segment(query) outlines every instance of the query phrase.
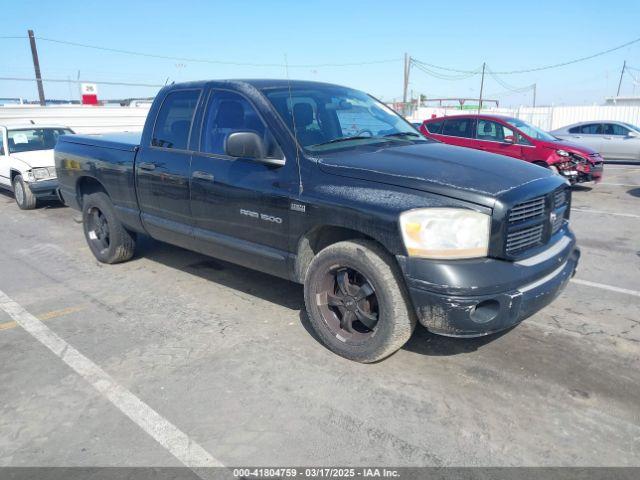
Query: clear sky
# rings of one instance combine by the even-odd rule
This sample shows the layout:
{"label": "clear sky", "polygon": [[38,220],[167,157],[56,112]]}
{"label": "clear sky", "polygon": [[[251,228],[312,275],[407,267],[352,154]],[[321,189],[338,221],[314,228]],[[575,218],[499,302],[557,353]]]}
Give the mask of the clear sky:
{"label": "clear sky", "polygon": [[[508,71],[556,63],[602,51],[640,37],[640,1],[532,1],[528,2],[478,1],[326,1],[304,0],[234,1],[160,0],[154,1],[92,0],[0,0],[3,22],[0,36],[25,35],[28,28],[41,37],[154,54],[245,63],[285,63],[285,54],[289,65],[364,62],[388,60],[392,62],[355,66],[289,67],[289,78],[335,82],[363,89],[387,101],[402,97],[403,57],[405,52],[424,62],[470,71],[485,62],[495,71]],[[254,67],[139,57],[38,41],[43,78],[79,79],[161,84],[192,79],[257,77],[286,78],[284,66]],[[502,80],[515,87],[537,84],[537,104],[599,104],[606,96],[615,94],[623,60],[640,69],[640,42],[618,51],[581,63],[543,72],[501,76]],[[461,80],[437,79],[413,67],[409,89],[433,97],[478,97],[480,76]],[[28,39],[0,39],[2,57],[0,77],[33,77]],[[505,105],[531,104],[532,92],[504,94],[504,87],[488,76],[484,96],[498,96]],[[147,87],[99,86],[100,98],[152,96],[158,89]],[[0,97],[38,97],[35,83],[0,81]],[[45,92],[49,98],[78,97],[78,87],[67,84],[45,83]],[[640,70],[632,70],[623,80],[622,94],[640,94],[640,84],[634,85],[633,74],[640,82]]]}

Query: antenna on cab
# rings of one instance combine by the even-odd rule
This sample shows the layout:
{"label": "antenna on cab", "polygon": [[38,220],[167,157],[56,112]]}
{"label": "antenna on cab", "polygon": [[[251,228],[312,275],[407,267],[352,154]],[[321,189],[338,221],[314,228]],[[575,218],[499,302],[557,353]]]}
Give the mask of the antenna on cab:
{"label": "antenna on cab", "polygon": [[298,138],[294,112],[294,106],[292,96],[291,84],[289,75],[287,55],[285,52],[284,56],[285,64],[285,69],[288,87],[292,123],[295,142],[296,160],[299,179],[299,194],[303,193],[303,186],[301,172],[301,167],[300,163]]}

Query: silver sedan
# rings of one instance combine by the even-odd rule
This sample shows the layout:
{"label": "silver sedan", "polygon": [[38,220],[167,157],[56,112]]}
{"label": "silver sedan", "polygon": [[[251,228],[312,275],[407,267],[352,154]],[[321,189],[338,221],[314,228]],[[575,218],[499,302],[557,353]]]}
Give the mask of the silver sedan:
{"label": "silver sedan", "polygon": [[623,122],[613,121],[594,121],[573,124],[550,132],[554,136],[571,142],[589,147],[599,152],[606,160],[631,160],[640,162],[640,127]]}

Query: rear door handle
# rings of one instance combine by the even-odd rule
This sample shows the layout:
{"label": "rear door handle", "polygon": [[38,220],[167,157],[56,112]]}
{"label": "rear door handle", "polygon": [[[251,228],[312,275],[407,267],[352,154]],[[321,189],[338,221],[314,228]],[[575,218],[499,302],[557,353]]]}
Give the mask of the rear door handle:
{"label": "rear door handle", "polygon": [[140,169],[150,171],[155,170],[156,166],[156,164],[147,162],[142,162],[138,164],[138,166]]}
{"label": "rear door handle", "polygon": [[203,171],[195,171],[191,174],[193,178],[207,181],[214,181],[214,177],[213,175]]}

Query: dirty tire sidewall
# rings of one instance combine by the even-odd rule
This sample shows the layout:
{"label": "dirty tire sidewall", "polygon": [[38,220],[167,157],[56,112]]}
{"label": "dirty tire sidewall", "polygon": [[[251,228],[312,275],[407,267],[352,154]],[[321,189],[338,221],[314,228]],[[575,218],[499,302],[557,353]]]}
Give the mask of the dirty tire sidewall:
{"label": "dirty tire sidewall", "polygon": [[[316,255],[309,266],[304,286],[306,307],[311,325],[324,344],[333,352],[346,358],[363,363],[376,362],[392,354],[403,346],[410,338],[415,328],[416,318],[404,285],[404,281],[394,258],[374,242],[364,240],[341,241],[324,249]],[[318,286],[326,272],[337,265],[351,267],[364,275],[374,288],[378,300],[379,320],[374,335],[357,344],[352,344],[339,340],[325,322],[315,300]]]}
{"label": "dirty tire sidewall", "polygon": [[36,198],[33,194],[28,184],[25,183],[21,175],[15,175],[13,182],[13,186],[14,196],[16,203],[20,209],[25,210],[31,210],[35,208],[37,203]]}
{"label": "dirty tire sidewall", "polygon": [[[123,262],[128,260],[133,256],[135,248],[135,240],[133,235],[125,229],[121,222],[117,219],[113,205],[108,195],[102,192],[97,192],[83,197],[83,208],[82,212],[83,228],[86,241],[97,260],[103,263],[111,264]],[[108,224],[110,241],[108,249],[103,250],[98,249],[90,239],[88,227],[88,217],[93,208],[99,209],[106,218]]]}

